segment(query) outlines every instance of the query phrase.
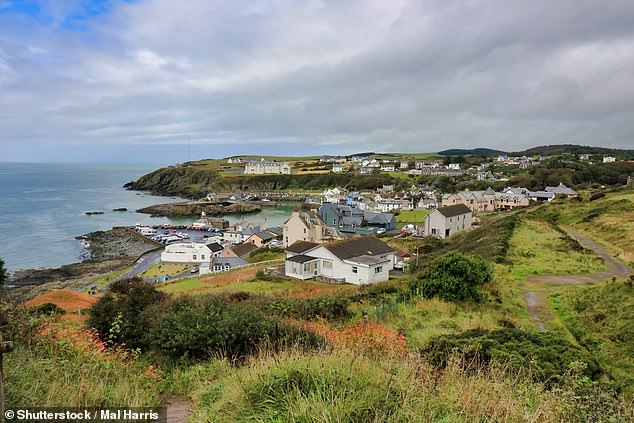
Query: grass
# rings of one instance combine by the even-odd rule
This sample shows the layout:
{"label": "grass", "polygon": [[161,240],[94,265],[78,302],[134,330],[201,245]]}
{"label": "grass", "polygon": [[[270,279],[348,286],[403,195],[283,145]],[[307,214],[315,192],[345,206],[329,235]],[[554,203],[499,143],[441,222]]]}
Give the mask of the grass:
{"label": "grass", "polygon": [[617,281],[603,283],[590,287],[576,287],[563,292],[554,293],[551,297],[551,303],[558,315],[578,342],[592,352],[602,365],[616,381],[618,385],[630,398],[634,398],[634,289],[631,282]]}
{"label": "grass", "polygon": [[525,218],[515,231],[510,243],[509,260],[513,263],[512,274],[521,279],[537,275],[585,274],[602,272],[606,269],[605,263],[592,252],[584,249],[578,250],[578,246],[566,236],[557,231],[548,223]]}
{"label": "grass", "polygon": [[[91,281],[91,286],[96,285],[97,288],[100,288],[110,283],[115,279],[133,269],[131,267],[127,267],[127,268],[112,272]],[[83,292],[88,292],[89,288]]]}
{"label": "grass", "polygon": [[[164,387],[186,393],[194,405],[191,421],[274,422],[413,422],[498,421],[518,422],[531,421],[583,421],[585,404],[567,388],[549,393],[541,384],[528,382],[522,374],[509,375],[502,364],[470,372],[453,363],[443,370],[434,369],[427,362],[412,355],[405,357],[385,355],[370,358],[349,350],[308,353],[292,350],[275,354],[265,353],[234,369],[227,362],[215,361],[173,372]],[[623,404],[614,408],[622,407],[621,418],[627,419]]]}
{"label": "grass", "polygon": [[280,260],[285,258],[286,256],[283,249],[279,248],[263,248],[254,251],[249,254],[246,259],[249,263],[254,263],[273,260]]}
{"label": "grass", "polygon": [[178,264],[161,263],[152,266],[140,275],[139,276],[144,279],[165,277],[167,275],[174,276],[184,272],[190,269],[190,265]]}
{"label": "grass", "polygon": [[431,211],[427,209],[416,209],[418,210],[406,211],[401,211],[396,217],[397,222],[410,223],[422,223],[425,217]]}
{"label": "grass", "polygon": [[572,228],[604,245],[614,256],[626,263],[634,264],[634,239],[631,235],[634,231],[634,194],[631,190],[608,193],[604,198],[591,202],[562,201],[552,204],[545,204],[534,212],[541,217],[565,226]]}

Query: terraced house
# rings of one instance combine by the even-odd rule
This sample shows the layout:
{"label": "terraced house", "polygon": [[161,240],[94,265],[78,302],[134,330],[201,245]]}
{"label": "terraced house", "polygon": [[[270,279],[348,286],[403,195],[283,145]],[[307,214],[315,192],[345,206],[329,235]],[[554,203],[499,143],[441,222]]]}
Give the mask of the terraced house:
{"label": "terraced house", "polygon": [[291,174],[291,165],[287,162],[267,161],[262,158],[260,161],[250,161],[246,162],[245,167],[244,174]]}
{"label": "terraced house", "polygon": [[469,208],[473,213],[484,213],[493,212],[497,210],[510,210],[515,208],[528,206],[530,201],[527,195],[507,190],[506,192],[496,192],[490,187],[485,191],[463,191],[453,194],[444,194],[442,197],[442,206],[445,207],[458,204],[463,204]]}

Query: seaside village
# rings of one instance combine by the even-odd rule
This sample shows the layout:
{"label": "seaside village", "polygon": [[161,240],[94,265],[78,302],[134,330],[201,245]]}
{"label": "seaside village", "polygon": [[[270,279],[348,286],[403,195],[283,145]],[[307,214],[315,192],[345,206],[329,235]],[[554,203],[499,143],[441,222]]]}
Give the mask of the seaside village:
{"label": "seaside village", "polygon": [[[423,185],[412,184],[407,190],[396,190],[392,184],[373,190],[351,192],[338,186],[327,189],[320,194],[291,198],[297,201],[295,209],[281,226],[268,226],[267,222],[244,219],[231,227],[226,220],[204,215],[188,226],[179,228],[160,228],[136,227],[137,232],[165,245],[160,257],[161,263],[186,265],[188,270],[178,275],[166,275],[159,280],[228,271],[253,264],[254,251],[269,249],[277,254],[276,259],[257,261],[259,265],[270,263],[269,271],[288,278],[321,280],[326,282],[365,285],[387,280],[391,272],[403,272],[416,252],[405,251],[389,246],[387,242],[390,238],[408,236],[445,238],[478,225],[480,215],[493,212],[508,211],[527,206],[532,202],[547,202],[559,197],[571,198],[578,195],[574,190],[560,183],[556,186],[548,186],[542,191],[534,191],[521,187],[509,187],[501,191],[487,190],[444,193]],[[430,174],[452,176],[468,172],[457,164],[442,165],[438,162],[380,160],[361,156],[351,158],[326,156],[319,161],[330,166],[332,172],[357,172],[361,174],[376,172],[405,172],[412,175]],[[244,174],[291,174],[291,164],[284,162],[230,158],[228,163],[244,165]],[[227,195],[211,193],[202,202],[221,202],[227,204],[252,201],[254,195],[244,193]],[[537,161],[528,157],[514,158],[501,156],[496,160],[502,164],[523,167]],[[496,177],[484,166],[471,170],[474,179],[487,180]],[[398,223],[395,215],[409,213],[411,217]],[[271,201],[260,193],[259,201]]]}

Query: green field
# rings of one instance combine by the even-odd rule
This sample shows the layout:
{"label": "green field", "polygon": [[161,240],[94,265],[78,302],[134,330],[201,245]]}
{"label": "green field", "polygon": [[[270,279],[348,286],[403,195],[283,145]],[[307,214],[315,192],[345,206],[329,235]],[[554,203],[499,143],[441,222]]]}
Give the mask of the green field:
{"label": "green field", "polygon": [[418,210],[406,211],[402,211],[396,216],[397,222],[408,223],[417,223],[422,224],[426,215],[431,211],[427,209],[416,209]]}

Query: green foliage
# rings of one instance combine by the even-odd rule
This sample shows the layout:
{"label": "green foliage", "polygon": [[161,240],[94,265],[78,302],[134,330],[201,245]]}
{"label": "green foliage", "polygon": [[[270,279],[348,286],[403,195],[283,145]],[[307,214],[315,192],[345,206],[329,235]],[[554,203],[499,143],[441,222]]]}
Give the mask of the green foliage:
{"label": "green foliage", "polygon": [[482,299],[479,287],[490,279],[492,272],[491,268],[483,259],[473,256],[466,256],[458,252],[452,252],[440,257],[432,262],[422,273],[419,278],[410,281],[410,291],[426,298],[438,297],[447,301],[464,301],[469,300],[478,301]]}
{"label": "green foliage", "polygon": [[255,263],[265,261],[281,259],[285,257],[284,249],[277,247],[272,247],[270,248],[263,248],[256,250],[252,252],[247,256],[246,260],[251,263]]}
{"label": "green foliage", "polygon": [[421,351],[435,366],[443,368],[447,365],[452,356],[458,356],[466,363],[470,363],[476,367],[494,362],[507,365],[510,373],[525,372],[533,380],[545,383],[551,387],[561,383],[567,372],[579,362],[584,363],[581,374],[594,380],[598,380],[603,374],[599,365],[592,355],[582,348],[551,332],[543,333],[522,331],[517,329],[500,329],[488,332],[483,330],[476,329],[453,335],[444,335],[433,340],[425,347]]}
{"label": "green foliage", "polygon": [[0,286],[4,284],[7,278],[7,274],[4,261],[0,258]]}
{"label": "green foliage", "polygon": [[53,303],[44,303],[36,307],[31,310],[32,313],[40,315],[49,315],[49,316],[61,314],[65,314],[66,312],[64,309]]}
{"label": "green foliage", "polygon": [[145,282],[139,278],[132,278],[114,282],[109,291],[94,304],[90,311],[89,325],[96,329],[100,337],[104,341],[120,344],[124,343],[131,348],[147,349],[149,342],[147,330],[156,314],[160,311],[160,304],[167,302],[167,295],[157,290],[154,285]]}
{"label": "green foliage", "polygon": [[153,348],[174,359],[188,358],[193,359],[207,359],[217,355],[240,360],[267,344],[278,346],[292,344],[298,344],[304,346],[317,346],[320,341],[315,335],[309,334],[279,322],[253,307],[244,307],[224,301],[220,298],[213,296],[181,297],[173,302],[151,331]]}
{"label": "green foliage", "polygon": [[352,316],[348,309],[349,301],[347,298],[343,297],[321,296],[321,297],[302,299],[282,299],[273,301],[266,307],[270,312],[282,316],[305,320],[312,320],[317,318],[321,318],[329,320],[342,319]]}
{"label": "green foliage", "polygon": [[634,292],[631,281],[610,282],[597,286],[580,288],[562,293],[553,294],[551,301],[568,329],[579,343],[595,355],[603,367],[607,369],[619,387],[631,397],[634,397]]}

